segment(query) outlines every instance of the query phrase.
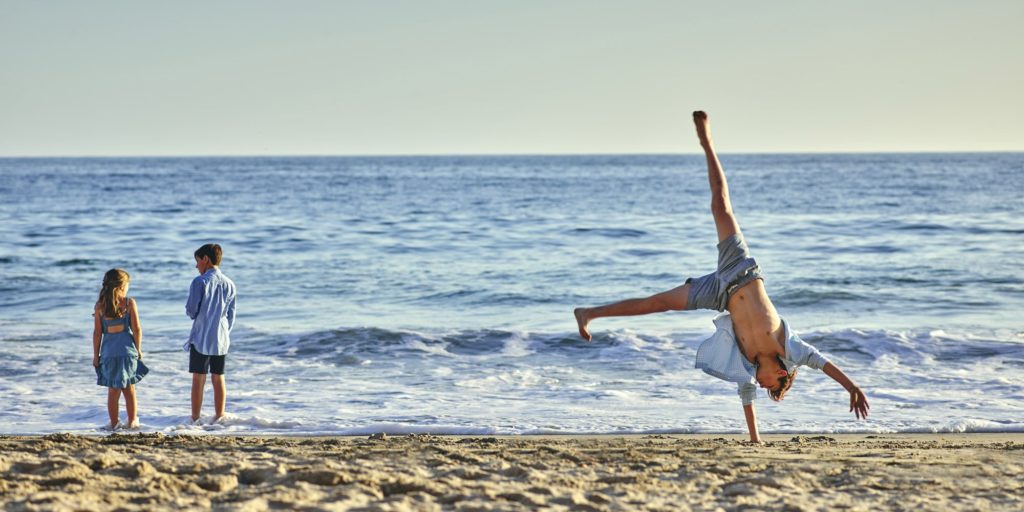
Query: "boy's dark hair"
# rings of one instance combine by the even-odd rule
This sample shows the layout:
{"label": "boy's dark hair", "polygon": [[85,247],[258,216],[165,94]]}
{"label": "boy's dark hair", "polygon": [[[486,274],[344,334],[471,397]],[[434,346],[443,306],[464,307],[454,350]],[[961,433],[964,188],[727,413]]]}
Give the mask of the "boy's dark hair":
{"label": "boy's dark hair", "polygon": [[216,266],[220,264],[222,257],[222,250],[220,244],[205,244],[199,248],[194,252],[194,256],[200,259],[204,257],[208,257],[211,264]]}
{"label": "boy's dark hair", "polygon": [[[781,401],[791,386],[797,374],[795,367],[793,370],[788,370],[788,376],[779,378],[779,388],[772,390],[768,390],[769,397],[774,401]],[[781,358],[777,354],[776,357],[781,367],[785,369],[786,367]]]}

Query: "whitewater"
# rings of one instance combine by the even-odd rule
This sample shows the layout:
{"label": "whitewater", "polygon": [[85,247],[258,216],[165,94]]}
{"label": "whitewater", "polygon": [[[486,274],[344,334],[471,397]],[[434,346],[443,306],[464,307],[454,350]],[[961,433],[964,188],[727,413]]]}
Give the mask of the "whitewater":
{"label": "whitewater", "polygon": [[[91,312],[104,270],[118,266],[129,271],[144,330],[144,352],[151,373],[138,386],[142,430],[168,433],[361,435],[374,432],[484,434],[744,432],[743,416],[735,388],[692,368],[696,346],[713,331],[711,311],[595,321],[590,344],[578,338],[571,309],[661,291],[713,270],[717,256],[702,157],[685,155],[481,157],[0,159],[0,434],[91,433],[106,422],[105,395],[91,368]],[[804,368],[785,401],[756,400],[762,432],[969,432],[1024,431],[1024,281],[1014,265],[1024,239],[1024,153],[985,154],[723,155],[736,211],[774,303],[799,335],[834,360],[866,390],[873,409],[869,421],[854,420],[845,391],[821,373]],[[190,325],[183,308],[194,269],[191,251],[210,240],[225,246],[223,271],[238,284],[239,312],[228,361],[229,415],[221,424],[189,426],[187,354],[180,349]]]}

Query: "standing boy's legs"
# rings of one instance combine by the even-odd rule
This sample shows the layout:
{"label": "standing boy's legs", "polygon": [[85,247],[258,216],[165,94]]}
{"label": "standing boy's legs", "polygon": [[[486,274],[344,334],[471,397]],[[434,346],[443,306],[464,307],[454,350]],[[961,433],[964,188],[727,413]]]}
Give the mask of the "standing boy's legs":
{"label": "standing boy's legs", "polygon": [[215,409],[215,417],[213,421],[215,422],[221,419],[225,415],[226,397],[226,384],[223,374],[212,374],[212,384],[214,389]]}
{"label": "standing boy's legs", "polygon": [[207,373],[212,375],[212,382],[214,390],[215,411],[214,423],[224,416],[226,401],[226,386],[223,373],[226,359],[225,355],[213,356],[200,354],[193,345],[190,349],[190,371],[193,376],[193,380],[191,396],[192,406],[192,421],[200,419],[204,396],[204,391]]}
{"label": "standing boy's legs", "polygon": [[192,420],[194,421],[199,420],[203,401],[203,395],[206,379],[206,373],[192,373],[191,405],[192,413]]}

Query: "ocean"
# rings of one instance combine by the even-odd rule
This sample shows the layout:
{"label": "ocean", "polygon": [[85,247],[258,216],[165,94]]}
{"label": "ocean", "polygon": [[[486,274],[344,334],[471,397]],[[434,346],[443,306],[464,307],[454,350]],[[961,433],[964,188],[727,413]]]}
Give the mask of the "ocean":
{"label": "ocean", "polygon": [[[487,434],[746,432],[736,388],[692,368],[696,347],[713,332],[713,311],[676,312],[592,322],[593,343],[577,336],[572,309],[655,293],[715,270],[716,254],[704,158],[695,155],[546,156],[0,159],[0,434],[89,433],[106,423],[105,390],[97,385],[91,363],[92,308],[105,271],[118,266],[130,272],[144,331],[143,348],[151,373],[137,386],[142,430],[169,433],[315,434],[420,433]],[[804,368],[784,402],[756,400],[762,433],[1024,431],[1024,279],[1016,259],[1024,245],[1024,153],[979,154],[814,154],[722,155],[739,221],[777,308],[802,338],[826,354],[866,391],[872,407],[868,421],[855,420],[845,391],[820,372]],[[222,270],[238,284],[238,318],[227,363],[228,419],[219,425],[188,427],[190,378],[183,346],[191,326],[183,307],[195,272],[192,251],[207,241],[224,246]],[[212,415],[212,394],[208,388],[205,415]]]}

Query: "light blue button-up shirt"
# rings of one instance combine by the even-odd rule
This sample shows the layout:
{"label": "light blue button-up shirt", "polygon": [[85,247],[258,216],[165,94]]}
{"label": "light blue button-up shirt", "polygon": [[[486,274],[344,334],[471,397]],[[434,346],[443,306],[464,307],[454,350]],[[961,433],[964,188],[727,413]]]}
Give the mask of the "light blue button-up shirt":
{"label": "light blue button-up shirt", "polygon": [[[715,317],[716,332],[698,347],[695,367],[715,377],[738,384],[738,393],[744,406],[752,403],[756,395],[757,386],[755,366],[743,356],[738,345],[729,313],[723,313]],[[785,354],[782,359],[788,371],[802,365],[821,370],[829,361],[816,348],[806,343],[793,333],[785,320],[781,319],[784,327],[785,343]]]}
{"label": "light blue button-up shirt", "polygon": [[228,353],[230,342],[230,332],[235,320],[236,292],[235,284],[217,268],[213,267],[192,281],[186,306],[186,314],[194,321],[188,341],[183,348],[188,351],[190,345],[194,345],[197,352],[206,355],[224,355]]}

